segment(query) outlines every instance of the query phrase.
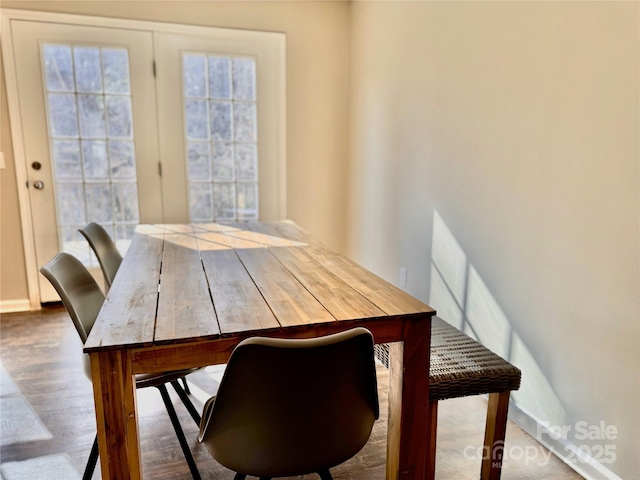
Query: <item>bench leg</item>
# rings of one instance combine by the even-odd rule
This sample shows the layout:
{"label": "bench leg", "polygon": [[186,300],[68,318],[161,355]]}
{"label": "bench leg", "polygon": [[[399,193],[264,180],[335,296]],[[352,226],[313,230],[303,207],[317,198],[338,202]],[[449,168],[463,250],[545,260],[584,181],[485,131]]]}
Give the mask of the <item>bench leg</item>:
{"label": "bench leg", "polygon": [[507,416],[509,403],[510,391],[496,393],[491,393],[489,397],[483,454],[481,473],[481,480],[499,480],[501,475],[502,458],[504,451],[504,444],[507,421]]}
{"label": "bench leg", "polygon": [[429,418],[429,444],[426,459],[427,463],[425,480],[435,480],[436,451],[436,447],[438,412],[438,400],[434,401],[430,401],[428,414]]}

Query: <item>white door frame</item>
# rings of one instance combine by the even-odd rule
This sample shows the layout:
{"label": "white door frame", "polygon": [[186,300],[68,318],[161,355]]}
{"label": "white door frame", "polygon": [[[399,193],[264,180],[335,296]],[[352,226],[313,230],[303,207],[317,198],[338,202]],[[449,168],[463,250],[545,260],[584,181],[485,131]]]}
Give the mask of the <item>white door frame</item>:
{"label": "white door frame", "polygon": [[204,27],[136,20],[8,9],[0,9],[0,32],[2,32],[2,46],[9,113],[11,121],[11,133],[13,144],[25,262],[30,308],[34,310],[40,309],[40,296],[38,284],[38,267],[36,259],[35,244],[32,222],[32,213],[27,186],[27,162],[22,131],[22,121],[19,103],[19,90],[16,74],[14,50],[11,32],[11,21],[19,20],[76,25],[148,31],[155,33],[171,33],[187,35],[224,36],[232,40],[238,38],[246,39],[251,38],[258,42],[268,42],[278,53],[278,65],[273,65],[281,79],[277,102],[280,106],[276,121],[279,125],[277,177],[278,181],[278,216],[283,219],[287,218],[286,191],[286,34],[276,32],[265,32],[213,27]]}

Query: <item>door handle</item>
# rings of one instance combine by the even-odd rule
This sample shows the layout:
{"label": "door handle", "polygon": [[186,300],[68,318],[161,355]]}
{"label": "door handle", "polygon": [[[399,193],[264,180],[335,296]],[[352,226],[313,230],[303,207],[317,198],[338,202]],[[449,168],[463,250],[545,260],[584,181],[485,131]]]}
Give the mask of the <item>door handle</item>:
{"label": "door handle", "polygon": [[35,181],[33,185],[35,189],[42,190],[44,188],[44,184],[43,182],[38,180],[39,181]]}

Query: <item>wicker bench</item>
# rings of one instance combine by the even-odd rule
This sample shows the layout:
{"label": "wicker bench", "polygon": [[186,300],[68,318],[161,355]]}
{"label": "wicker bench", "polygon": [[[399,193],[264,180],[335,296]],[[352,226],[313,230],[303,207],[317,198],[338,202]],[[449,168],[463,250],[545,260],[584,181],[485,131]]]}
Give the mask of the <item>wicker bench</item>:
{"label": "wicker bench", "polygon": [[432,440],[432,447],[427,454],[429,479],[433,479],[435,474],[435,438],[437,427],[437,415],[438,401],[447,399],[474,395],[489,394],[481,475],[481,480],[496,480],[500,478],[510,392],[519,389],[521,377],[520,370],[438,317],[433,317],[432,324],[430,370],[430,420]]}
{"label": "wicker bench", "polygon": [[[521,371],[437,316],[432,318],[430,369],[429,373],[430,383],[429,393],[430,403],[429,417],[430,423],[430,446],[427,455],[428,466],[426,480],[435,479],[437,417],[438,402],[445,399],[484,394],[489,394],[488,406],[480,480],[496,480],[500,478],[510,392],[520,388]],[[388,366],[388,349],[381,345],[377,352],[379,358]]]}

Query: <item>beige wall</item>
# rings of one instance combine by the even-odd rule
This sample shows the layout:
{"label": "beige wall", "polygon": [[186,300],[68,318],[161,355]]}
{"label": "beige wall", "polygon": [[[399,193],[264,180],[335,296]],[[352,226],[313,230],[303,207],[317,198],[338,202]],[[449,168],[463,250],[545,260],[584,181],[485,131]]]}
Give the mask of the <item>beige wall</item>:
{"label": "beige wall", "polygon": [[[350,170],[347,250],[356,260],[391,281],[397,281],[400,266],[408,268],[407,289],[523,368],[523,387],[516,397],[521,408],[540,420],[572,425],[568,440],[580,444],[616,445],[617,462],[605,465],[622,478],[638,478],[640,341],[639,276],[639,4],[618,2],[356,2],[352,9]],[[619,428],[616,441],[581,441],[574,437],[576,421],[598,424],[602,420]]]}
{"label": "beige wall", "polygon": [[4,73],[4,69],[0,74],[0,150],[4,153],[6,169],[0,171],[0,301],[15,300],[26,300],[28,296],[22,233],[20,221],[17,189],[9,120]]}
{"label": "beige wall", "polygon": [[[344,2],[167,2],[132,1],[122,2],[58,2],[2,1],[2,7],[116,17],[198,25],[284,32],[287,36],[287,94],[288,216],[336,249],[343,250],[346,171],[346,142],[348,79],[349,5]],[[20,227],[17,209],[14,176],[8,168],[2,174],[3,189],[2,222],[3,235],[0,255],[3,260],[3,287],[0,299],[27,298],[21,242],[5,242],[5,234],[20,235]],[[6,101],[2,103],[2,119],[7,118]],[[2,142],[8,133],[3,123]],[[5,193],[12,199],[5,204]],[[5,273],[11,278],[5,282]]]}

